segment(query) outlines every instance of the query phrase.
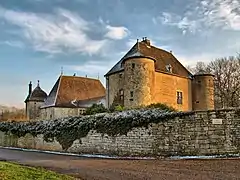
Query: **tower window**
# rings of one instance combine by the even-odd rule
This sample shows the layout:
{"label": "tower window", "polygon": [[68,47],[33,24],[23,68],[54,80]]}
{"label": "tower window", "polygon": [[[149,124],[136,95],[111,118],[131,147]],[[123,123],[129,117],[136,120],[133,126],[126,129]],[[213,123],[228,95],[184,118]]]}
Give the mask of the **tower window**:
{"label": "tower window", "polygon": [[130,91],[130,96],[133,97],[133,91]]}
{"label": "tower window", "polygon": [[177,104],[183,104],[182,99],[183,99],[183,95],[182,92],[178,91],[177,92]]}
{"label": "tower window", "polygon": [[120,73],[119,76],[119,78],[122,78],[122,73]]}
{"label": "tower window", "polygon": [[119,92],[120,96],[120,100],[123,101],[124,99],[124,93],[123,89],[120,89]]}
{"label": "tower window", "polygon": [[130,101],[133,101],[133,91],[130,91]]}
{"label": "tower window", "polygon": [[135,67],[135,63],[132,63],[132,69],[136,68]]}

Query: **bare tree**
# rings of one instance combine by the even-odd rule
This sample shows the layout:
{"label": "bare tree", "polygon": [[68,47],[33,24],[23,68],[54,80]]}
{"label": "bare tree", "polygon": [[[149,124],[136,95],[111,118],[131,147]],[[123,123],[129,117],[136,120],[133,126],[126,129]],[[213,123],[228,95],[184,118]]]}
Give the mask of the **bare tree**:
{"label": "bare tree", "polygon": [[196,62],[198,63],[194,66],[196,67],[192,67],[188,66],[186,67],[192,74],[203,73],[210,73],[210,68],[209,70],[208,64],[206,64],[203,62]]}

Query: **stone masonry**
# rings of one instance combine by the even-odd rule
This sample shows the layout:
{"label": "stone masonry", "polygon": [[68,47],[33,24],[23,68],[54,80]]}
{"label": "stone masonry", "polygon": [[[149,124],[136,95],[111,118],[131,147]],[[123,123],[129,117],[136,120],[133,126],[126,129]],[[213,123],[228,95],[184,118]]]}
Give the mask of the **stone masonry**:
{"label": "stone masonry", "polygon": [[[87,136],[79,140],[76,140],[73,144],[67,151],[74,153],[89,153],[111,155],[118,155],[125,156],[123,155],[136,156],[160,156],[183,155],[217,155],[222,154],[226,155],[233,154],[240,154],[240,109],[236,110],[225,110],[196,112],[192,115],[187,115],[183,117],[178,117],[156,124],[150,124],[148,128],[135,128],[126,135],[112,137],[104,134],[100,134],[93,131],[90,131]],[[7,146],[46,150],[63,151],[61,145],[55,140],[50,143],[43,140],[42,135],[35,137],[28,134],[24,137],[19,138],[9,134],[7,135],[0,131],[0,146]]]}

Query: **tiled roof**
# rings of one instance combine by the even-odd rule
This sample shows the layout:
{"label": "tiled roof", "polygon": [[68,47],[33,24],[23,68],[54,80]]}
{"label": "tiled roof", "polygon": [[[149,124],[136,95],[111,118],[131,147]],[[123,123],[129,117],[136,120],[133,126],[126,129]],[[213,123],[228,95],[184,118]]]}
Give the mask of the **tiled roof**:
{"label": "tiled roof", "polygon": [[100,80],[82,77],[74,76],[60,76],[56,83],[55,84],[45,102],[44,106],[42,106],[42,108],[51,106],[60,107],[71,107],[75,106],[72,103],[72,102],[97,98],[105,96],[105,89]]}
{"label": "tiled roof", "polygon": [[172,53],[166,51],[153,46],[144,41],[140,41],[142,42],[137,42],[129,51],[105,76],[107,76],[116,72],[124,70],[122,64],[122,62],[126,59],[133,57],[146,57],[151,58],[155,60],[155,69],[156,71],[160,71],[167,72],[166,70],[166,66],[170,64],[173,68],[172,69],[172,73],[178,75],[187,77],[191,76],[191,73],[174,57]]}

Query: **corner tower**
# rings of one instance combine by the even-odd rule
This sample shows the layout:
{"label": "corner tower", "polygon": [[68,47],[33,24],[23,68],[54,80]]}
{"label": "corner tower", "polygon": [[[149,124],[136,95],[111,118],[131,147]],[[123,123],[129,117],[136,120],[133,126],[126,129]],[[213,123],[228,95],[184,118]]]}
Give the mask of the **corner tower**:
{"label": "corner tower", "polygon": [[26,107],[26,116],[28,120],[35,120],[39,118],[40,116],[40,108],[44,103],[44,101],[47,96],[47,94],[40,88],[39,81],[38,82],[37,86],[32,92],[32,84],[30,81],[29,86],[29,90],[28,95],[25,101]]}
{"label": "corner tower", "polygon": [[193,76],[192,87],[193,106],[193,110],[210,110],[214,109],[214,75],[205,73],[198,73]]}
{"label": "corner tower", "polygon": [[[155,72],[155,59],[151,57],[145,56],[141,53],[140,54],[139,48],[138,41],[137,44],[135,51],[123,59],[122,64],[123,68],[124,66],[124,106],[129,108],[130,107],[134,107],[151,104],[153,100],[152,98],[152,94],[154,94]],[[144,38],[142,42],[147,44],[145,45],[150,47],[150,42],[148,39]]]}

